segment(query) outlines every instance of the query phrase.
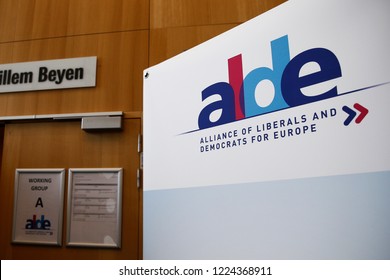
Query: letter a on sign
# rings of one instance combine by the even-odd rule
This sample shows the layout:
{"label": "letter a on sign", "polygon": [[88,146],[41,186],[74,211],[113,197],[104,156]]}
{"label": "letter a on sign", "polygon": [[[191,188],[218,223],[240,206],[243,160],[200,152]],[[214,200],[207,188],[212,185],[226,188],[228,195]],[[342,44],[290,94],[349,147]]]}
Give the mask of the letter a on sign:
{"label": "letter a on sign", "polygon": [[35,207],[41,206],[43,209],[43,203],[41,197],[39,197],[36,203]]}

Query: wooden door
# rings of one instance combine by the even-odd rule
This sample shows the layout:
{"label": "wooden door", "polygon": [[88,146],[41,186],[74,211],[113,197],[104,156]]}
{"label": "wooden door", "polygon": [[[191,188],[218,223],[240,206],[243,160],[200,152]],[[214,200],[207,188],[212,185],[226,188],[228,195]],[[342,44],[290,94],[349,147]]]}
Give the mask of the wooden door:
{"label": "wooden door", "polygon": [[[142,215],[141,206],[142,192],[137,185],[137,170],[139,166],[138,137],[141,130],[141,118],[124,118],[123,123],[123,129],[119,131],[88,132],[81,130],[80,121],[61,121],[18,123],[10,123],[5,125],[1,176],[0,185],[0,213],[2,213],[2,223],[0,233],[0,259],[138,259],[142,257]],[[71,247],[66,246],[66,194],[64,200],[62,246],[23,245],[11,243],[13,214],[15,168],[65,168],[67,175],[69,168],[110,168],[112,167],[123,167],[122,212],[122,245],[119,249]],[[65,183],[65,195],[67,190],[67,177]]]}

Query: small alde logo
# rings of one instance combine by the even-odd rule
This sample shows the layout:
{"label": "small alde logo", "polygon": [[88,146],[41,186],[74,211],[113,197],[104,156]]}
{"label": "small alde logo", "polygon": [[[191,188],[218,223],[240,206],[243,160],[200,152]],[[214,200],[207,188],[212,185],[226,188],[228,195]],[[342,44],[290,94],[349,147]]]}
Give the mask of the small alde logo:
{"label": "small alde logo", "polygon": [[40,216],[40,219],[37,219],[37,215],[34,214],[32,218],[33,219],[27,219],[26,222],[25,229],[44,230],[50,230],[51,224],[50,220],[44,218],[46,217],[43,215]]}

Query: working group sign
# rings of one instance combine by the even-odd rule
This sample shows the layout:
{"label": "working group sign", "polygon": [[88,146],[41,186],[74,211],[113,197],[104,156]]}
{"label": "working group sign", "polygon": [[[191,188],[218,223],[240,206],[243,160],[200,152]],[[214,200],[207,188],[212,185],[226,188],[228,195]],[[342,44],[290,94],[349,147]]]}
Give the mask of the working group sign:
{"label": "working group sign", "polygon": [[144,97],[144,257],[155,259],[163,258],[276,259],[365,259],[390,258],[388,238],[390,223],[387,217],[390,210],[387,201],[390,196],[390,127],[386,124],[390,117],[388,106],[390,102],[390,36],[388,31],[390,4],[386,1],[297,1],[287,2],[221,35],[160,64],[145,70]]}

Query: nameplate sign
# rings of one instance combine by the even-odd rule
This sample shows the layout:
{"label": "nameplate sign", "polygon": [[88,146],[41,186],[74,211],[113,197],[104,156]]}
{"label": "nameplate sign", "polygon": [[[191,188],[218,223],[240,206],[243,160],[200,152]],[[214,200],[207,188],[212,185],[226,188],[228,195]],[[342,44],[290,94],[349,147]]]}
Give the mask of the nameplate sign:
{"label": "nameplate sign", "polygon": [[94,87],[96,84],[96,72],[97,56],[93,57],[86,57],[63,59],[28,62],[8,64],[0,64],[0,93],[13,92],[58,89],[88,87]]}

